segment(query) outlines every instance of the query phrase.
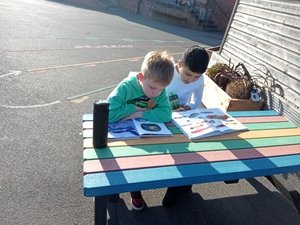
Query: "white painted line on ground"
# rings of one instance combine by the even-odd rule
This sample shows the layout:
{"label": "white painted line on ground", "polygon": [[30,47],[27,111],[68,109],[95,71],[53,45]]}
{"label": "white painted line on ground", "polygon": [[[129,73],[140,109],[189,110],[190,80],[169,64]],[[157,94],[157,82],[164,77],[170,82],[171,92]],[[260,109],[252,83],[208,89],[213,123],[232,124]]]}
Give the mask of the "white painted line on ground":
{"label": "white painted line on ground", "polygon": [[62,101],[56,101],[52,102],[44,104],[31,105],[25,106],[16,106],[0,105],[0,107],[1,107],[13,109],[23,109],[34,108],[38,108],[45,107],[60,103]]}
{"label": "white painted line on ground", "polygon": [[27,70],[27,72],[35,72],[43,70],[61,69],[64,68],[78,67],[94,65],[98,64],[102,64],[116,62],[125,61],[125,60],[129,61],[135,59],[141,59],[145,57],[131,57],[133,58],[119,59],[111,60],[101,61],[91,62],[85,63],[71,64],[59,66],[46,67],[42,68],[38,68]]}
{"label": "white painted line on ground", "polygon": [[[91,62],[74,64],[61,65],[57,66],[47,67],[31,69],[30,69],[25,72],[37,72],[41,71],[57,69],[61,69],[75,67],[82,67],[93,66],[99,64],[103,64],[116,62],[129,61],[136,61],[145,57],[143,56],[137,56],[139,57],[123,58],[119,59],[107,60]],[[182,52],[178,53],[169,53],[172,55],[182,54]]]}
{"label": "white painted line on ground", "polygon": [[0,74],[0,78],[7,77],[5,76],[15,75],[16,76],[21,74],[22,72],[23,71],[19,71],[9,70],[9,73],[8,73],[1,75]]}
{"label": "white painted line on ground", "polygon": [[99,92],[110,89],[114,88],[118,85],[116,84],[117,85],[113,85],[102,88],[95,90],[87,92],[74,96],[66,98],[66,99],[70,101],[72,100],[86,96]]}

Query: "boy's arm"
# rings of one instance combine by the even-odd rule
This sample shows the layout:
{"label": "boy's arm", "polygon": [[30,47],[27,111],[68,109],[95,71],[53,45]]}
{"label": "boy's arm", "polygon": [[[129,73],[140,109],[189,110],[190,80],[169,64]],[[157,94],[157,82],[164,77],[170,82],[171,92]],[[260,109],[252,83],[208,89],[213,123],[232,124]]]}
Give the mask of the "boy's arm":
{"label": "boy's arm", "polygon": [[142,118],[145,119],[155,122],[169,122],[171,119],[172,114],[172,110],[167,96],[165,90],[164,90],[156,100],[157,100],[155,107],[147,111],[142,112]]}
{"label": "boy's arm", "polygon": [[201,92],[198,88],[198,90],[194,90],[194,93],[193,91],[190,99],[187,105],[188,107],[189,105],[190,109],[193,109],[198,108],[201,103],[202,97],[202,90]]}
{"label": "boy's arm", "polygon": [[107,99],[110,104],[109,109],[109,122],[114,122],[119,120],[129,115],[134,112],[136,110],[134,105],[132,104],[128,104],[126,103],[127,99],[127,93],[128,93],[127,89],[125,85],[121,85],[111,93],[111,94]]}
{"label": "boy's arm", "polygon": [[202,79],[199,84],[198,88],[197,88],[193,91],[188,104],[187,105],[192,109],[198,108],[202,103],[203,90],[204,88],[203,78],[202,77],[199,79]]}

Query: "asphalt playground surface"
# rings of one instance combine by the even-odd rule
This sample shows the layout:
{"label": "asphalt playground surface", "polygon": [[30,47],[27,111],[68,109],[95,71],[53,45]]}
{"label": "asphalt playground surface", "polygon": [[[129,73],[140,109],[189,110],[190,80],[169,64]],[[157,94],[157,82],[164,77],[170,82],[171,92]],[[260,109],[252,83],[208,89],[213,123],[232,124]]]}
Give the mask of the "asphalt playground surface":
{"label": "asphalt playground surface", "polygon": [[[0,165],[0,225],[86,225],[93,224],[93,199],[84,197],[82,187],[82,150],[81,117],[84,113],[91,113],[94,100],[106,98],[114,86],[131,71],[138,71],[145,53],[152,50],[168,50],[177,60],[186,47],[195,44],[200,44],[206,47],[218,46],[222,41],[223,33],[213,33],[187,29],[154,21],[117,9],[106,10],[96,6],[86,6],[67,3],[61,0],[0,0]],[[128,192],[121,194],[119,203],[111,205],[108,215],[115,218],[114,223],[121,225],[245,225],[300,225],[300,215],[292,203],[285,197],[264,177],[242,180],[235,184],[226,184],[221,182],[193,185],[193,192],[180,196],[174,208],[164,208],[161,203],[166,190],[162,189],[142,191],[147,205],[143,211],[132,211]],[[109,218],[108,225],[114,222]]]}

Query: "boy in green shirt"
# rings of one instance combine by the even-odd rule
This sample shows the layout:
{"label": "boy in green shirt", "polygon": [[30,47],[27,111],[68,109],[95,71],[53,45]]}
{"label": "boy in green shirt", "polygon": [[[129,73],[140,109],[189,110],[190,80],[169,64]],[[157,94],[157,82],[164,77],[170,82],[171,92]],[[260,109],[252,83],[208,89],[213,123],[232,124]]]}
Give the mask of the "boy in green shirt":
{"label": "boy in green shirt", "polygon": [[173,73],[174,69],[173,64],[173,59],[169,56],[167,52],[158,52],[154,51],[148,53],[145,58],[141,67],[141,72],[136,74],[132,73],[119,84],[108,97],[108,102],[110,103],[109,122],[114,122],[123,119],[141,118],[157,122],[166,122],[171,120],[171,115],[172,111],[170,107],[169,101],[166,95],[165,88],[171,81],[173,77]]}
{"label": "boy in green shirt", "polygon": [[[119,120],[123,120],[137,118],[141,118],[156,122],[167,122],[171,120],[172,110],[165,90],[166,86],[170,83],[173,77],[174,69],[174,63],[172,57],[165,51],[163,52],[153,51],[146,54],[139,73],[130,73],[128,77],[123,80],[112,92],[108,97],[107,101],[110,103],[109,110],[109,122],[114,122]],[[144,201],[140,190],[135,192],[131,192],[131,199],[132,207],[137,210],[141,210],[144,206]]]}

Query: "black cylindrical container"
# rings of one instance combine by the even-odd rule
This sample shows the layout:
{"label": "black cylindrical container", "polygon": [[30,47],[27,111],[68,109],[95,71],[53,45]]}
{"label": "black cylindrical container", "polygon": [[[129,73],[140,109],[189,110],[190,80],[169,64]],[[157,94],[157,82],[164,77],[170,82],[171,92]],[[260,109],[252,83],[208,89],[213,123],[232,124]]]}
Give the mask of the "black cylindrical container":
{"label": "black cylindrical container", "polygon": [[94,148],[103,148],[107,146],[107,135],[108,131],[109,111],[109,104],[108,102],[99,100],[99,101],[94,102],[93,117],[93,144]]}

